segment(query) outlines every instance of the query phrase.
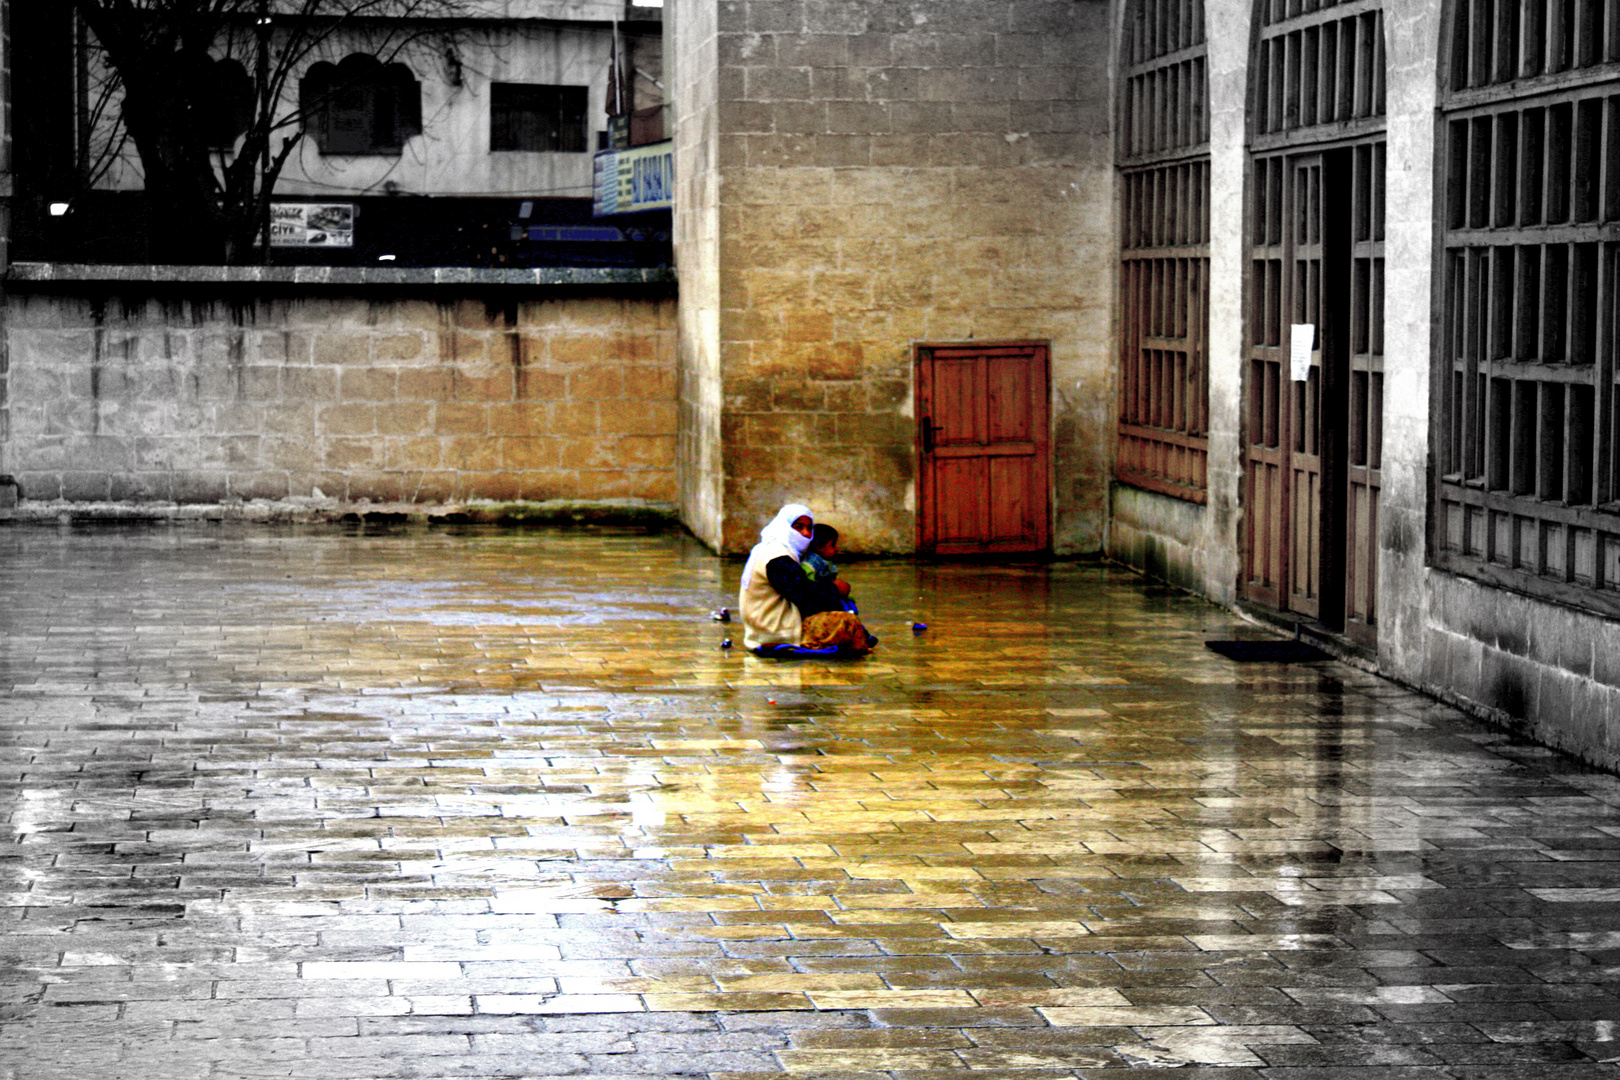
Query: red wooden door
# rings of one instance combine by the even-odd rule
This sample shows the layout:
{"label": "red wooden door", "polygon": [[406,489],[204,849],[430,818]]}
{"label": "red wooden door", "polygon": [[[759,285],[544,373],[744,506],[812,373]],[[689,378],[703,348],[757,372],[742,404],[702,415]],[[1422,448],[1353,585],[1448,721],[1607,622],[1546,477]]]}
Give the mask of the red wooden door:
{"label": "red wooden door", "polygon": [[920,459],[918,503],[919,550],[936,554],[971,554],[1043,551],[1050,547],[1049,494],[1049,352],[1044,344],[1016,343],[979,345],[917,346],[917,407]]}

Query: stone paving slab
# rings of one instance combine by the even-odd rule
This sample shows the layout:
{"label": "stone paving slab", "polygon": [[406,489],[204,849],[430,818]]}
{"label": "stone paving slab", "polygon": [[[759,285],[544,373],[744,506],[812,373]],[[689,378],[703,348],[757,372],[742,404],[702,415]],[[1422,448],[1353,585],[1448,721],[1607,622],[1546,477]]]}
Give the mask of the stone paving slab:
{"label": "stone paving slab", "polygon": [[1225,1080],[1579,1080],[1620,1075],[1620,783],[1339,663],[1238,664],[1203,649],[1205,638],[1258,633],[1224,612],[1104,566],[853,564],[847,570],[882,646],[868,661],[778,663],[723,650],[709,610],[729,602],[737,570],[684,537],[631,531],[357,530],[352,534],[225,525],[0,529],[0,826],[0,1077],[16,1080],[585,1076],[924,1080],[1106,1077],[1154,1067]]}

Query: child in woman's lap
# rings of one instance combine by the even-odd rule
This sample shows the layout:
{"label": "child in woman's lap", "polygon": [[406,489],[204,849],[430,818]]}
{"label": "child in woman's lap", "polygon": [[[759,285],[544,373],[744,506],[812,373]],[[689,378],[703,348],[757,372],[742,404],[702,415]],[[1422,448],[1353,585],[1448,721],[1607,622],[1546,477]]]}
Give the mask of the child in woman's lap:
{"label": "child in woman's lap", "polygon": [[831,560],[837,555],[838,531],[831,526],[818,523],[814,526],[810,544],[802,559],[802,566],[806,574],[816,587],[836,599],[843,610],[853,612],[857,610],[855,604],[849,599],[850,587],[839,575],[839,569]]}

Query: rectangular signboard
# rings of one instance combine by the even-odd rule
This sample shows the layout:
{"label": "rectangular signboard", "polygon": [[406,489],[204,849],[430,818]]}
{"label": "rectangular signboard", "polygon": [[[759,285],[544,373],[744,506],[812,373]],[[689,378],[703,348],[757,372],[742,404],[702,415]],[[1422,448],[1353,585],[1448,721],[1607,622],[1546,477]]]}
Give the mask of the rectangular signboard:
{"label": "rectangular signboard", "polygon": [[593,214],[599,216],[673,207],[673,141],[665,141],[642,146],[601,151],[595,154]]}
{"label": "rectangular signboard", "polygon": [[272,203],[270,217],[270,241],[272,247],[352,247],[354,243],[355,203]]}

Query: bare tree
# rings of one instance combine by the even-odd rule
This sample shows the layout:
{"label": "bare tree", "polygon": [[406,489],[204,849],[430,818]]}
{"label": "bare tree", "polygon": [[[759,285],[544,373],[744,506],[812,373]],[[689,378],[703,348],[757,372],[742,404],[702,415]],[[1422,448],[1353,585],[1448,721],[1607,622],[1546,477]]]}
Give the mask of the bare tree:
{"label": "bare tree", "polygon": [[[126,135],[139,156],[153,227],[151,257],[167,263],[244,263],[262,259],[265,227],[276,182],[302,137],[308,113],[322,105],[298,94],[296,79],[315,60],[332,58],[338,48],[361,48],[386,65],[415,49],[426,51],[447,37],[466,0],[71,0],[103,58],[108,80],[101,97],[120,103],[105,113],[115,126],[105,143],[115,147]],[[218,145],[218,119],[233,88],[242,101],[237,137],[229,148]],[[220,84],[221,61],[238,74],[239,87]]]}

